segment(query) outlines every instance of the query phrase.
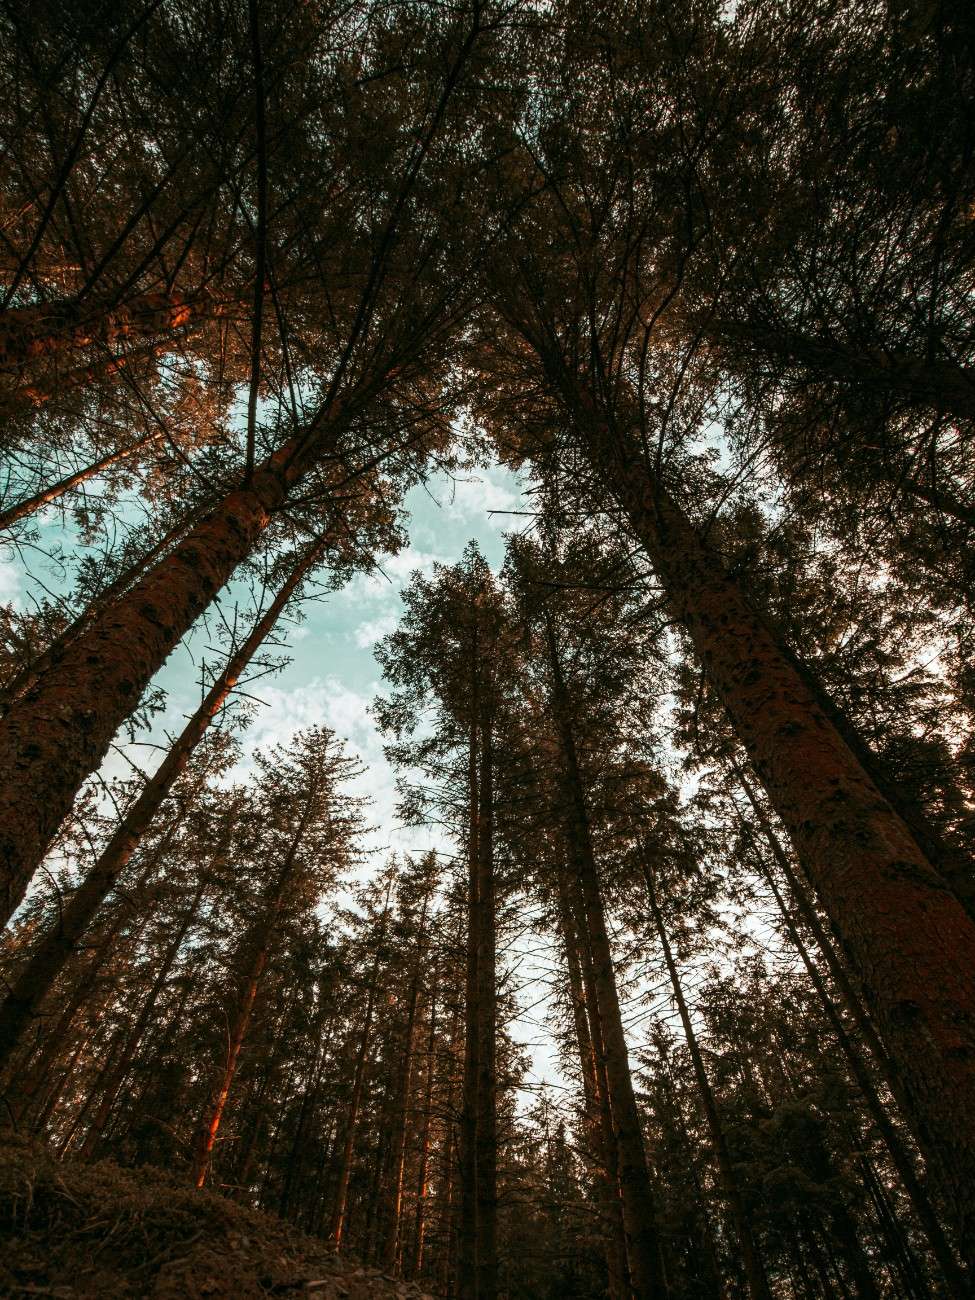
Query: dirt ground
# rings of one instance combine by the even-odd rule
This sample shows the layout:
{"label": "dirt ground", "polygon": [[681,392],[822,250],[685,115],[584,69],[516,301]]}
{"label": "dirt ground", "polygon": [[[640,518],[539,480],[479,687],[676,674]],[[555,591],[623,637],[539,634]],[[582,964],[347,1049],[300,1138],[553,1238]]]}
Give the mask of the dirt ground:
{"label": "dirt ground", "polygon": [[0,1297],[61,1297],[65,1300],[124,1300],[147,1297],[157,1300],[247,1300],[269,1296],[314,1297],[318,1300],[394,1300],[432,1300],[416,1287],[344,1259],[336,1261],[322,1241],[302,1235],[274,1217],[249,1210],[210,1192],[197,1192],[163,1172],[149,1169],[125,1170],[109,1162],[57,1161],[42,1147],[2,1134],[0,1138]]}

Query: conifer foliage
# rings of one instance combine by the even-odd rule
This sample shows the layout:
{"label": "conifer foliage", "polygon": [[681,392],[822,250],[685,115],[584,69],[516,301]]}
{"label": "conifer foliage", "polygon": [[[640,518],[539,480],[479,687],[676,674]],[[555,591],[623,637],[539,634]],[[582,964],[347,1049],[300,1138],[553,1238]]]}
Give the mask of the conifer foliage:
{"label": "conifer foliage", "polygon": [[[0,607],[0,1131],[15,1188],[20,1168],[75,1168],[77,1186],[99,1185],[93,1162],[169,1173],[152,1197],[278,1216],[286,1238],[455,1300],[965,1300],[975,1286],[975,38],[966,3],[886,0],[460,0],[457,4],[258,0],[9,0],[0,9],[0,564],[29,590]],[[458,470],[506,471],[522,496],[509,531],[414,571],[374,653],[382,686],[370,713],[398,785],[395,827],[364,794],[376,776],[323,716],[258,743],[261,683],[301,654],[333,690],[326,599],[409,545],[410,503]],[[11,1191],[0,1222],[21,1244],[0,1285],[14,1294],[63,1294],[65,1256]],[[194,707],[178,718],[168,695],[176,674],[194,673]],[[133,1296],[165,1265],[165,1250],[131,1264]],[[88,1254],[70,1294],[99,1294]],[[315,613],[292,649],[287,630]]]}

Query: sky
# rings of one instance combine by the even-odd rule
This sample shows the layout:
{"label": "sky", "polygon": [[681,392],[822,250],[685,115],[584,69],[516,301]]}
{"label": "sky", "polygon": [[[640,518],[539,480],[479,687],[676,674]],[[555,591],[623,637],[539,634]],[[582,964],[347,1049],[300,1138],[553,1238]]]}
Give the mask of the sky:
{"label": "sky", "polygon": [[[370,800],[364,814],[369,825],[367,870],[379,868],[390,851],[454,850],[439,827],[404,828],[396,815],[396,775],[383,754],[384,740],[371,716],[370,705],[385,688],[374,654],[375,642],[396,628],[402,608],[401,593],[415,571],[431,572],[435,563],[456,563],[472,539],[496,572],[504,560],[505,531],[523,528],[526,521],[516,513],[527,508],[518,477],[499,465],[454,475],[438,474],[406,495],[408,545],[395,555],[380,556],[377,572],[355,575],[342,589],[303,603],[304,620],[277,627],[286,631],[289,662],[283,670],[245,687],[260,702],[242,738],[243,757],[228,779],[247,778],[255,749],[288,742],[298,729],[324,723],[346,741],[347,751],[361,761],[362,773],[350,790]],[[532,1083],[560,1090],[565,1086],[545,1019],[548,999],[544,992],[557,955],[537,935],[523,935],[503,956],[509,979],[524,989],[519,1001],[524,1013],[508,1028],[531,1059],[522,1105],[529,1104]],[[172,655],[154,681],[166,690],[166,707],[135,746],[120,747],[149,773],[162,758],[164,744],[177,733],[200,699],[200,657],[216,663],[205,628],[197,628]],[[0,546],[0,600],[29,608],[31,591],[63,587],[57,568],[39,558],[39,551],[18,552]],[[37,518],[43,547],[62,543],[70,551],[77,543],[53,506]],[[118,751],[107,758],[102,775],[127,775],[132,771],[127,759]],[[223,606],[229,616],[234,593],[224,593]]]}

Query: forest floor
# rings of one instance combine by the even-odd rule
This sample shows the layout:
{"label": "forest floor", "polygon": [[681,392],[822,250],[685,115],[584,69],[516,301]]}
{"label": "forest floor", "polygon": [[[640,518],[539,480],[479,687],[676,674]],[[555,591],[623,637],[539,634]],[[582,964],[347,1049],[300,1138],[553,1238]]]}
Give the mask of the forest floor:
{"label": "forest floor", "polygon": [[126,1170],[109,1161],[57,1160],[41,1146],[14,1139],[0,1134],[0,1297],[47,1297],[51,1300],[137,1300],[257,1300],[258,1296],[313,1297],[317,1300],[430,1300],[420,1289],[349,1260],[334,1258],[323,1241],[303,1235],[277,1218],[242,1207],[214,1193],[195,1191],[174,1177],[156,1169]]}

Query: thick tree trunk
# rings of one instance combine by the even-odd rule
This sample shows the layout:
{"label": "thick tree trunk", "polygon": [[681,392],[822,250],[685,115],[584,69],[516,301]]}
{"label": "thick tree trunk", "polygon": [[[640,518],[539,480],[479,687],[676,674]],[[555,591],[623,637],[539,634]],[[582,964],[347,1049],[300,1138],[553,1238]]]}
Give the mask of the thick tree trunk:
{"label": "thick tree trunk", "polygon": [[98,592],[73,621],[30,662],[26,664],[1,687],[4,713],[14,699],[23,694],[62,658],[68,646],[107,608],[141,577],[153,563],[191,528],[201,511],[197,510],[166,531],[148,550],[131,563],[125,566],[115,579]]}
{"label": "thick tree trunk", "polygon": [[[913,1160],[907,1150],[878,1093],[865,1061],[848,1033],[831,995],[803,940],[796,923],[770,871],[759,858],[759,868],[774,897],[792,942],[820,999],[826,1015],[878,1129],[944,1276],[951,1300],[965,1300],[970,1294],[970,1288],[946,1238],[941,1224],[925,1191]],[[839,962],[825,934],[821,930],[816,939],[822,951],[831,953],[827,963],[831,970]],[[849,989],[844,999],[849,1011],[851,997],[857,1002],[853,989]],[[853,1019],[862,1030],[862,1019],[854,1008]]]}
{"label": "thick tree trunk", "polygon": [[930,1163],[939,1170],[967,1260],[975,1253],[975,924],[925,856],[906,825],[880,793],[766,622],[751,607],[739,583],[642,464],[631,441],[595,412],[590,396],[578,388],[568,395],[593,464],[624,511],[653,564],[671,602],[760,777],[856,967],[881,1036],[901,1081]]}
{"label": "thick tree trunk", "polygon": [[657,1230],[654,1197],[643,1137],[642,1125],[634,1094],[613,963],[592,843],[586,797],[575,745],[570,707],[551,618],[546,616],[546,630],[552,686],[552,710],[560,745],[564,794],[562,802],[567,846],[578,872],[593,967],[596,999],[602,1030],[606,1074],[617,1149],[630,1281],[633,1297],[645,1300],[668,1295]]}
{"label": "thick tree trunk", "polygon": [[738,1182],[717,1104],[705,1067],[683,991],[658,899],[655,875],[650,858],[645,849],[641,849],[641,859],[652,915],[690,1055],[726,1199],[731,1210],[749,1294],[753,1300],[771,1300],[771,1292],[747,1208]]}
{"label": "thick tree trunk", "polygon": [[321,554],[324,544],[320,540],[307,549],[239,650],[233,655],[155,773],[134,802],[96,863],[59,913],[56,924],[38,940],[31,955],[18,974],[0,1008],[0,1069],[10,1056],[52,984],[123,871],[190,758],[197,744],[274,626],[295,591]]}
{"label": "thick tree trunk", "polygon": [[249,486],[233,490],[125,595],[102,612],[66,650],[59,662],[10,707],[0,726],[0,921],[7,921],[21,901],[31,879],[84,780],[99,767],[119,726],[137,705],[146,686],[188,629],[250,552],[291,489],[326,446],[331,446],[344,417],[323,413],[305,442],[293,439],[253,474]]}

